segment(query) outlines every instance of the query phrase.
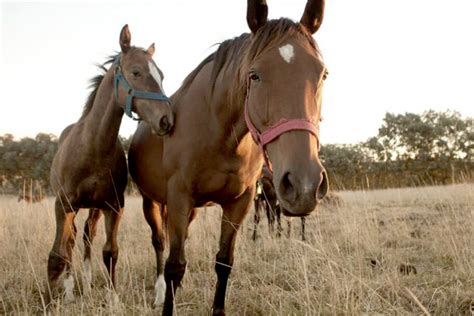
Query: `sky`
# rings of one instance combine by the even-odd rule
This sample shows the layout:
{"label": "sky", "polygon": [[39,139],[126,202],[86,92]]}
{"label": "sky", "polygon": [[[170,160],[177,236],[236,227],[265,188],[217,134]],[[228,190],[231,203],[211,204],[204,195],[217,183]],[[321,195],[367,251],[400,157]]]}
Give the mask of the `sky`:
{"label": "sky", "polygon": [[[169,95],[176,91],[188,73],[196,67],[200,61],[215,50],[215,44],[249,31],[246,21],[246,0],[202,0],[198,1],[170,0],[142,1],[138,0],[10,1],[0,0],[0,135],[10,133],[18,137],[34,137],[39,131],[59,135],[63,128],[79,119],[89,92],[89,79],[99,73],[96,64],[103,63],[109,55],[119,50],[118,37],[123,24],[128,24],[132,35],[132,44],[146,48],[154,41],[156,49],[154,59],[164,74],[164,90]],[[321,143],[358,143],[376,135],[386,112],[396,113],[455,110],[464,116],[474,117],[474,0],[327,0],[323,25],[314,36],[323,54],[329,73],[324,86],[321,131]],[[297,21],[301,18],[306,0],[267,0],[270,18],[287,17]],[[124,116],[120,133],[127,138],[136,128],[136,123]]]}

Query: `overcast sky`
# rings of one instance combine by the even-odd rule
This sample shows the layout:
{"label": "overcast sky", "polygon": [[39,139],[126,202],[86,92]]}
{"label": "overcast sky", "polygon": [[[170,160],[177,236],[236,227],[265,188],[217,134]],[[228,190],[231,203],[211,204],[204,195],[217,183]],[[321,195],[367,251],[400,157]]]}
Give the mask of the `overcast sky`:
{"label": "overcast sky", "polygon": [[[88,94],[88,80],[99,72],[94,65],[105,61],[106,57],[119,49],[118,38],[122,26],[128,22],[132,36],[132,44],[146,48],[154,41],[156,46],[155,61],[165,74],[164,87],[169,96],[178,88],[185,77],[200,61],[215,49],[214,44],[249,31],[245,18],[246,0],[217,0],[183,1],[179,0],[133,1],[0,1],[1,10],[0,93],[0,134],[11,133],[18,137],[33,136],[40,132],[59,134],[64,127],[78,119]],[[356,143],[376,135],[385,113],[423,112],[428,109],[443,110],[450,109],[459,111],[464,116],[474,117],[474,0],[327,0],[324,23],[315,37],[322,51],[330,73],[324,87],[321,133],[322,143]],[[288,17],[294,20],[300,20],[306,0],[268,0],[270,18]],[[127,136],[134,132],[136,124],[124,116],[121,134]]]}

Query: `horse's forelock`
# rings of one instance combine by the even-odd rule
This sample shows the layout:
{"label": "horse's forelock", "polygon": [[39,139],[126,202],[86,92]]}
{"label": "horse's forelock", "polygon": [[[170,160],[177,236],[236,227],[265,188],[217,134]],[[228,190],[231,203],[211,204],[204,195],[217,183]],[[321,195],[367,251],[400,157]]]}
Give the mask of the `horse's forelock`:
{"label": "horse's forelock", "polygon": [[278,46],[290,37],[294,36],[296,34],[302,35],[315,50],[319,54],[319,50],[317,45],[311,34],[303,27],[298,23],[286,18],[282,18],[275,20],[270,20],[264,25],[250,38],[250,42],[240,62],[238,78],[235,82],[236,85],[233,90],[237,95],[233,96],[238,99],[240,103],[243,100],[246,88],[248,73],[250,66],[256,58],[266,51],[270,49]]}

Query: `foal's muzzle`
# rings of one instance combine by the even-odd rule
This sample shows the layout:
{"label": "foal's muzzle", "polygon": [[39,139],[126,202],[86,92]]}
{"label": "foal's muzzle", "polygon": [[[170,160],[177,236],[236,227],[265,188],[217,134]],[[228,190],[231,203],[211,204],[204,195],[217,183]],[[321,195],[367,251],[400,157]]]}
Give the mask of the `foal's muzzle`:
{"label": "foal's muzzle", "polygon": [[172,131],[174,124],[174,115],[170,105],[167,103],[163,102],[158,105],[154,104],[150,106],[150,105],[139,110],[141,118],[149,124],[154,134],[160,136],[164,136],[168,134]]}

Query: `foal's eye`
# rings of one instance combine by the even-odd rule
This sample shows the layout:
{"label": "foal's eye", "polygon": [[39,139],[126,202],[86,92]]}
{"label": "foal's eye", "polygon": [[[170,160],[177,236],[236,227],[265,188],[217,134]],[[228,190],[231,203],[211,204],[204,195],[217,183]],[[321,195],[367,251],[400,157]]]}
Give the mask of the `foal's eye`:
{"label": "foal's eye", "polygon": [[255,72],[251,71],[249,74],[249,76],[250,80],[255,81],[260,81],[260,79],[259,75]]}
{"label": "foal's eye", "polygon": [[141,76],[140,72],[136,70],[131,72],[133,73],[132,74],[134,78],[137,78]]}

